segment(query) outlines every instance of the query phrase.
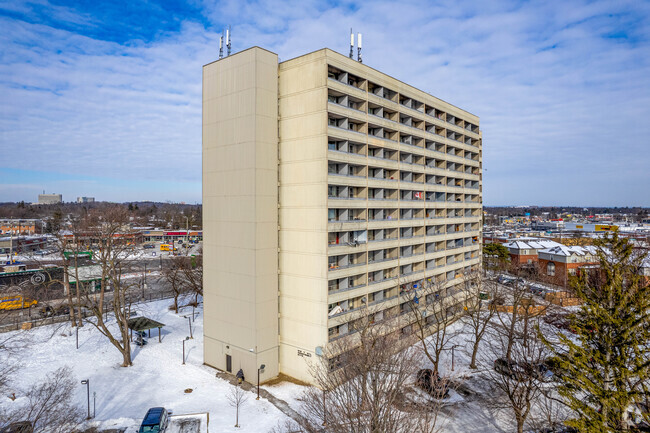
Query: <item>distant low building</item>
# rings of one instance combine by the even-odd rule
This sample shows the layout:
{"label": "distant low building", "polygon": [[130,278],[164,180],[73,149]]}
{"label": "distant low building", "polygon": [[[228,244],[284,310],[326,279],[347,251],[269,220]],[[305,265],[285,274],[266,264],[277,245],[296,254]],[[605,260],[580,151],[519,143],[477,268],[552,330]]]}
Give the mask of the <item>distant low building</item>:
{"label": "distant low building", "polygon": [[46,247],[47,245],[47,237],[42,235],[40,236],[5,236],[0,238],[0,255],[13,253],[28,253],[38,251]]}
{"label": "distant low building", "polygon": [[95,198],[93,197],[77,197],[77,203],[93,203],[95,202]]}
{"label": "distant low building", "polygon": [[535,221],[533,224],[533,227],[538,230],[554,231],[564,229],[565,224],[562,219],[556,219],[554,220]]}
{"label": "distant low building", "polygon": [[142,232],[145,242],[174,242],[187,240],[194,241],[201,241],[203,237],[203,233],[202,230],[192,230],[188,231],[184,230],[179,230],[173,231],[161,229],[144,229]]}
{"label": "distant low building", "polygon": [[572,223],[566,223],[564,227],[564,231],[589,232],[587,233],[608,232],[613,231],[619,227],[617,225],[605,224],[598,224],[578,222],[574,222]]}
{"label": "distant low building", "polygon": [[38,204],[57,204],[62,203],[62,194],[39,194],[38,197]]}
{"label": "distant low building", "polygon": [[0,219],[0,235],[32,235],[41,232],[43,224],[41,219],[18,219],[11,218],[9,219]]}

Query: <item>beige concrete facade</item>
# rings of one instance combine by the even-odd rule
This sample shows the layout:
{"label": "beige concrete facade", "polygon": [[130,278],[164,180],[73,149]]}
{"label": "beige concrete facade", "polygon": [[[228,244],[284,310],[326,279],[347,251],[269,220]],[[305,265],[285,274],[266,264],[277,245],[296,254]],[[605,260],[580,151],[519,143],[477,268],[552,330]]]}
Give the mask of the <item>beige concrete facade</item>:
{"label": "beige concrete facade", "polygon": [[278,312],[277,171],[277,63],[277,55],[258,48],[253,48],[205,66],[203,77],[203,224],[211,229],[204,231],[204,247],[205,363],[221,369],[236,372],[242,367],[248,381],[254,381],[260,364],[266,364],[262,379],[271,378],[278,374]]}
{"label": "beige concrete facade", "polygon": [[[263,358],[268,368],[263,380],[269,379],[278,371],[309,382],[308,363],[316,359],[317,347],[326,348],[330,341],[353,334],[352,318],[363,305],[372,305],[376,320],[389,320],[400,307],[400,288],[442,279],[451,287],[461,282],[459,276],[480,264],[482,188],[481,173],[481,140],[478,117],[327,48],[278,64],[276,56],[257,47],[204,66],[204,171],[203,175],[206,363],[224,370],[225,344],[245,352],[253,343],[276,355]],[[249,86],[265,87],[272,77],[255,73],[261,64],[274,63],[275,94],[254,98],[248,97]],[[249,319],[264,305],[270,315],[258,325],[277,334],[257,333],[257,339],[248,339]],[[250,239],[250,251],[256,250],[268,261],[276,260],[273,275],[240,251],[242,241]],[[250,205],[264,202],[265,213],[249,223]],[[244,371],[249,380],[261,358],[257,358]],[[260,278],[256,290],[243,276]],[[247,366],[249,355],[237,352],[237,357]],[[255,163],[254,175],[242,173]],[[252,298],[237,299],[245,289]],[[276,244],[272,253],[263,239]],[[249,201],[241,201],[241,194],[250,194]],[[398,332],[404,321],[394,320]],[[272,314],[275,319],[275,328],[268,323]],[[252,121],[261,116],[269,123]],[[275,178],[269,173],[275,165]],[[267,150],[264,161],[258,159]]]}

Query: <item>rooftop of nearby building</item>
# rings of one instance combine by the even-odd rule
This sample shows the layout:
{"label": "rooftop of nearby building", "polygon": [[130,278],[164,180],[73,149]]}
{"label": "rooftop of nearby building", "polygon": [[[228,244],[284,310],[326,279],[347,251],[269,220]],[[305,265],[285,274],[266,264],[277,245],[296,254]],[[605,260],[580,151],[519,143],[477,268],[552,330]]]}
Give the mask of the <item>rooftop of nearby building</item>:
{"label": "rooftop of nearby building", "polygon": [[591,255],[595,255],[597,252],[597,248],[593,246],[567,246],[559,244],[556,246],[551,248],[540,250],[540,252],[555,255],[568,257],[574,255],[582,256]]}
{"label": "rooftop of nearby building", "polygon": [[518,239],[503,245],[507,248],[516,249],[533,249],[537,250],[544,249],[550,249],[562,245],[557,242],[550,240],[546,240],[534,238],[528,238],[524,240]]}

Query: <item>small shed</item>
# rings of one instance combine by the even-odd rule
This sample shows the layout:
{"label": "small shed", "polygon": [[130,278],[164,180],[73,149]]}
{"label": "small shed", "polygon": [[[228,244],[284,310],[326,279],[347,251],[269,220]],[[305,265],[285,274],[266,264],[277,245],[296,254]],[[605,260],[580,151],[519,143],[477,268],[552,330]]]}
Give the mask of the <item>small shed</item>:
{"label": "small shed", "polygon": [[165,326],[164,324],[148,318],[144,317],[135,317],[128,319],[128,326],[131,331],[131,339],[132,337],[132,333],[135,329],[136,332],[148,331],[149,335],[149,339],[151,337],[150,330],[154,328],[158,328],[159,334],[159,342],[161,342],[161,328]]}

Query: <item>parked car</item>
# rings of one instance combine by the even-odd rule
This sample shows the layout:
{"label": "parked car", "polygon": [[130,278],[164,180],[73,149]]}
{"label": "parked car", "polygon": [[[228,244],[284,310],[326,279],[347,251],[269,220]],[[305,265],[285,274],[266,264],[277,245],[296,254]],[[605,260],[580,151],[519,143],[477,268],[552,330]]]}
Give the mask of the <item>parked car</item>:
{"label": "parked car", "polygon": [[570,322],[567,313],[549,313],[543,317],[543,321],[560,329],[569,330],[570,326]]}
{"label": "parked car", "polygon": [[141,433],[162,433],[166,431],[169,424],[169,412],[165,408],[161,407],[153,407],[155,408],[150,408],[147,412],[138,432]]}
{"label": "parked car", "polygon": [[45,305],[39,309],[39,314],[43,317],[49,317],[68,314],[70,310],[68,306],[62,305],[55,307],[49,305]]}
{"label": "parked car", "polygon": [[536,379],[543,382],[550,382],[553,377],[553,373],[548,363],[544,362],[539,363],[528,366],[526,366],[526,370],[529,371],[532,376]]}
{"label": "parked car", "polygon": [[0,430],[0,433],[33,433],[33,428],[31,422],[27,421],[23,421],[19,422],[13,423]]}
{"label": "parked car", "polygon": [[449,395],[449,389],[448,384],[430,369],[421,369],[417,375],[416,384],[424,390],[430,395],[435,398],[447,398]]}
{"label": "parked car", "polygon": [[155,245],[153,244],[144,244],[143,247],[145,249],[154,249],[155,247]]}
{"label": "parked car", "polygon": [[523,379],[526,375],[525,369],[516,362],[505,358],[499,358],[494,361],[494,369],[499,373],[506,376],[516,379]]}

